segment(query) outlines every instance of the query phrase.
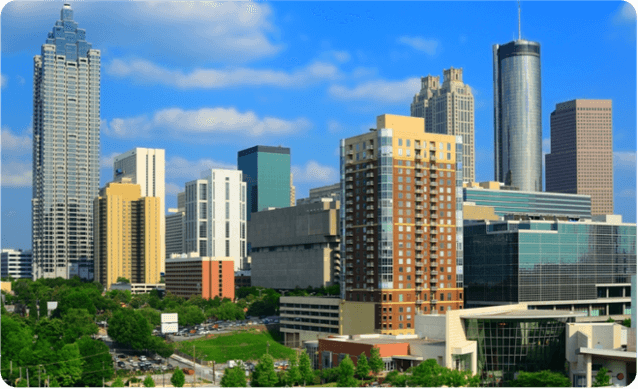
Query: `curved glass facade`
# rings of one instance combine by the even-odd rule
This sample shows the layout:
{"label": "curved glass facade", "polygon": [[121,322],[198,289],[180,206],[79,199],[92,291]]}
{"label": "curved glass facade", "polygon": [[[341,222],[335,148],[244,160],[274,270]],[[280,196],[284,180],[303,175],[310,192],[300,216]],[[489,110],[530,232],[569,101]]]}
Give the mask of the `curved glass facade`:
{"label": "curved glass facade", "polygon": [[493,50],[494,59],[495,159],[495,180],[516,187],[522,191],[542,191],[542,134],[541,99],[540,45],[535,42],[517,40],[504,45],[494,45]]}

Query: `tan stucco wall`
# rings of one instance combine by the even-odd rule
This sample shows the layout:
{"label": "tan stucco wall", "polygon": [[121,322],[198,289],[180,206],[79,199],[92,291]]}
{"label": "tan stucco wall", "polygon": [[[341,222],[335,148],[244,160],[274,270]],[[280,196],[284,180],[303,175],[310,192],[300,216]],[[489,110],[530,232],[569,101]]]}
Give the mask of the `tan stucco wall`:
{"label": "tan stucco wall", "polygon": [[498,214],[497,216],[494,211],[494,207],[487,206],[483,206],[471,205],[463,204],[463,216],[464,220],[499,220]]}
{"label": "tan stucco wall", "polygon": [[364,334],[375,333],[375,319],[374,315],[375,309],[375,304],[372,302],[363,302],[343,301],[341,305],[339,321],[340,321],[340,327],[339,334],[342,335]]}

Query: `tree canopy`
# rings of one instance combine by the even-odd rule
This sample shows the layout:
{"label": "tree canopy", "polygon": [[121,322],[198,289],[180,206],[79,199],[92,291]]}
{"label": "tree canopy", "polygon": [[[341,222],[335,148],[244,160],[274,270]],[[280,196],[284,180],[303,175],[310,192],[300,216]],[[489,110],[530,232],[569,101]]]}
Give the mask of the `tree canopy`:
{"label": "tree canopy", "polygon": [[172,383],[174,387],[183,387],[185,383],[185,376],[181,369],[177,368],[176,368],[171,378],[171,383]]}
{"label": "tree canopy", "polygon": [[338,369],[339,374],[337,386],[342,387],[353,387],[358,386],[358,381],[354,378],[355,370],[354,364],[348,355],[340,362]]}
{"label": "tree canopy", "polygon": [[571,385],[570,379],[561,373],[544,370],[546,371],[534,372],[527,372],[521,371],[516,379],[510,381],[508,386],[515,387],[570,387]]}
{"label": "tree canopy", "polygon": [[604,367],[603,366],[600,370],[599,368],[597,375],[596,375],[592,384],[593,387],[598,387],[611,386],[611,380],[609,375],[608,374],[609,371]]}
{"label": "tree canopy", "polygon": [[226,368],[223,376],[220,382],[221,387],[247,387],[246,375],[244,369],[239,365],[234,366],[236,367],[230,368]]}
{"label": "tree canopy", "polygon": [[255,368],[255,369],[251,383],[251,386],[266,387],[272,387],[276,385],[278,381],[278,378],[275,372],[274,367],[274,361],[272,357],[268,354],[263,354],[260,358],[258,363]]}

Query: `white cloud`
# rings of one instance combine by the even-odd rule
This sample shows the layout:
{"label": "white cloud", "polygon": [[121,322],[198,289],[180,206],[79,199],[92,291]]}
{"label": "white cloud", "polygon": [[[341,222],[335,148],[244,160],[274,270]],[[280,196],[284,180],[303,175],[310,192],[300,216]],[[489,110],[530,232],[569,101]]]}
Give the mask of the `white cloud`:
{"label": "white cloud", "polygon": [[351,55],[346,51],[336,51],[336,50],[331,52],[331,54],[337,62],[343,63],[347,62],[351,59]]}
{"label": "white cloud", "polygon": [[114,158],[123,153],[117,152],[113,152],[109,155],[105,156],[101,156],[100,161],[100,168],[107,168],[113,170]]}
{"label": "white cloud", "polygon": [[3,126],[1,133],[0,139],[1,149],[3,154],[20,155],[28,154],[32,153],[32,142],[30,137],[26,136],[14,135],[11,130],[7,126]]}
{"label": "white cloud", "polygon": [[353,70],[352,75],[353,77],[357,78],[373,76],[377,74],[377,68],[372,68],[358,67]]}
{"label": "white cloud", "polygon": [[365,82],[353,88],[349,88],[341,85],[334,85],[329,88],[329,94],[337,99],[344,100],[365,100],[390,103],[409,103],[413,95],[420,90],[420,82],[419,78],[409,78],[402,81],[394,81],[378,80]]}
{"label": "white cloud", "polygon": [[16,78],[18,79],[18,83],[21,85],[24,85],[26,82],[26,80],[22,77],[18,75]]}
{"label": "white cloud", "polygon": [[183,179],[192,180],[200,177],[200,173],[206,170],[214,168],[229,169],[237,169],[237,165],[209,159],[202,159],[195,161],[190,161],[180,157],[173,157],[166,161],[165,166],[166,178],[171,180],[178,179]]}
{"label": "white cloud", "polygon": [[436,39],[427,39],[420,37],[416,37],[402,36],[397,39],[397,42],[403,44],[407,45],[418,51],[422,51],[431,56],[436,54],[439,43]]}
{"label": "white cloud", "polygon": [[613,167],[622,170],[626,170],[633,171],[635,176],[636,166],[636,160],[637,156],[636,152],[624,151],[617,151],[613,153]]}
{"label": "white cloud", "polygon": [[622,2],[622,3],[615,14],[612,18],[612,21],[616,24],[632,23],[636,24],[636,11],[632,4],[628,2]]}
{"label": "white cloud", "polygon": [[267,135],[277,135],[290,134],[302,132],[311,127],[311,123],[305,118],[290,120],[271,117],[259,118],[253,111],[239,112],[234,108],[203,108],[195,110],[184,110],[180,108],[170,108],[159,110],[150,118],[145,115],[131,118],[116,118],[107,123],[104,119],[102,123],[102,129],[107,135],[124,138],[145,137],[151,135],[161,135],[165,129],[171,137],[216,135],[240,132],[242,136],[256,137]]}
{"label": "white cloud", "polygon": [[636,190],[632,189],[625,189],[616,195],[619,197],[624,198],[636,198]]}
{"label": "white cloud", "polygon": [[337,169],[329,166],[324,166],[313,160],[307,162],[305,166],[292,166],[291,170],[293,174],[295,183],[330,183],[338,181],[339,175]]}
{"label": "white cloud", "polygon": [[[284,46],[274,41],[270,35],[277,32],[271,21],[273,13],[270,4],[253,2],[160,2],[124,2],[119,4],[104,2],[74,2],[72,6],[75,12],[75,18],[82,28],[87,28],[87,39],[97,47],[107,51],[109,47],[130,47],[132,52],[145,56],[165,52],[169,60],[175,63],[212,62],[237,63],[270,56],[282,50]],[[37,36],[43,25],[51,26],[51,16],[60,11],[61,3],[53,3],[44,5],[18,4],[9,2],[3,10],[3,26],[16,33],[2,47],[3,53],[25,50],[33,45],[33,35]],[[127,26],[127,28],[117,28],[113,26]]]}
{"label": "white cloud", "polygon": [[15,161],[3,161],[1,171],[1,184],[5,187],[19,188],[32,187],[32,166],[31,162]]}
{"label": "white cloud", "polygon": [[330,120],[329,122],[328,120],[327,127],[329,132],[334,134],[340,132],[343,128],[343,126],[338,121],[334,120]]}
{"label": "white cloud", "polygon": [[113,76],[121,78],[130,78],[134,83],[161,84],[182,89],[213,89],[237,86],[270,86],[286,88],[298,88],[324,80],[334,80],[340,77],[339,68],[327,62],[314,62],[292,72],[264,69],[235,68],[222,70],[218,69],[195,69],[188,73],[177,70],[171,70],[145,60],[131,60],[127,61],[115,59],[106,68],[107,73]]}
{"label": "white cloud", "polygon": [[550,138],[546,138],[542,140],[542,151],[544,155],[550,153],[551,153],[551,140]]}
{"label": "white cloud", "polygon": [[165,188],[165,194],[168,195],[176,195],[181,192],[185,190],[183,186],[180,187],[180,186],[174,183],[166,183]]}
{"label": "white cloud", "polygon": [[1,88],[5,88],[7,86],[8,82],[8,77],[3,74],[1,75],[0,76],[0,86]]}

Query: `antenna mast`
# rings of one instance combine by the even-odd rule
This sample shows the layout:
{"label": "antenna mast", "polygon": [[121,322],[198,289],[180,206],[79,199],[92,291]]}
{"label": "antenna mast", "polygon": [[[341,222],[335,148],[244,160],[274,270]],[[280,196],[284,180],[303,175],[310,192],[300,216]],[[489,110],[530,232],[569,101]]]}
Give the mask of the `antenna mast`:
{"label": "antenna mast", "polygon": [[518,1],[518,39],[521,40],[521,14],[520,1]]}

